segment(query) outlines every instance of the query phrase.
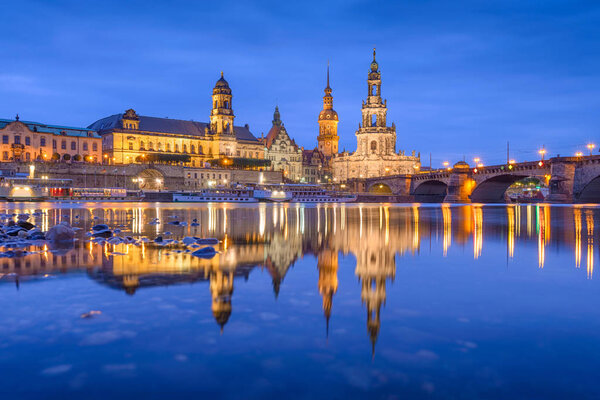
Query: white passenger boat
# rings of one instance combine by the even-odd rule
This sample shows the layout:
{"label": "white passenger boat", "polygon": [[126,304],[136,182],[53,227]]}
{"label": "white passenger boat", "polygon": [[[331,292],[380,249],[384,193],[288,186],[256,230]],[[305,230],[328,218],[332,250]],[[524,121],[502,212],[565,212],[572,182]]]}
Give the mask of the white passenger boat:
{"label": "white passenger boat", "polygon": [[282,188],[278,186],[270,187],[266,187],[262,186],[254,189],[254,198],[258,201],[281,202],[289,202],[292,198],[291,193],[287,192]]}
{"label": "white passenger boat", "polygon": [[318,185],[302,184],[286,184],[286,189],[292,196],[291,202],[314,203],[326,203],[355,202],[358,196],[345,192],[329,191]]}
{"label": "white passenger boat", "polygon": [[221,202],[244,203],[253,203],[258,201],[253,195],[253,190],[246,188],[217,188],[213,189],[203,189],[198,192],[179,192],[173,193],[173,202]]}

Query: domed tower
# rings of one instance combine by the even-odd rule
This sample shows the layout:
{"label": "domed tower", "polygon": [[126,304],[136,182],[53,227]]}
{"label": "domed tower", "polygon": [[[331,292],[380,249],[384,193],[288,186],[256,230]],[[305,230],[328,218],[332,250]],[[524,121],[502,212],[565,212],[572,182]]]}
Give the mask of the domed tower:
{"label": "domed tower", "polygon": [[339,137],[337,134],[338,116],[337,112],[333,109],[333,103],[332,90],[329,83],[329,63],[327,69],[327,85],[324,91],[325,95],[323,98],[323,110],[320,112],[318,121],[319,125],[318,148],[327,158],[331,158],[333,155],[338,153],[338,147]]}
{"label": "domed tower", "polygon": [[224,326],[227,322],[232,312],[232,303],[231,303],[233,291],[233,271],[224,271],[219,269],[210,274],[210,279],[209,283],[212,300],[212,304],[211,306],[214,318],[219,325],[222,333]]}
{"label": "domed tower", "polygon": [[227,81],[224,79],[223,72],[221,72],[221,78],[217,81],[213,90],[212,101],[213,108],[212,109],[210,119],[211,133],[219,135],[233,135],[234,133],[233,125],[234,121],[234,116],[232,108],[232,92]]}

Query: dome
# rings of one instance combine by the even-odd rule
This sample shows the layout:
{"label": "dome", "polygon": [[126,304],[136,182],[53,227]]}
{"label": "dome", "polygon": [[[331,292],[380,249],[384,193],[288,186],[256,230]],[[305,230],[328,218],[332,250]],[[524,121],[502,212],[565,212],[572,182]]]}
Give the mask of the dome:
{"label": "dome", "polygon": [[223,76],[223,72],[221,72],[221,76],[219,80],[217,81],[213,90],[213,93],[218,92],[222,93],[225,92],[229,93],[232,91],[231,90],[228,83],[224,78]]}
{"label": "dome", "polygon": [[372,72],[377,72],[378,70],[378,64],[376,61],[376,51],[374,47],[373,52],[373,60],[370,66]]}
{"label": "dome", "polygon": [[215,87],[224,88],[229,88],[228,82],[224,79],[223,72],[221,72],[221,76],[219,80],[216,83]]}
{"label": "dome", "polygon": [[460,161],[456,163],[455,163],[452,169],[465,170],[470,168],[469,164],[464,161]]}
{"label": "dome", "polygon": [[338,116],[337,112],[332,109],[324,109],[326,110],[322,110],[319,115],[319,120],[333,120],[337,121],[338,120]]}

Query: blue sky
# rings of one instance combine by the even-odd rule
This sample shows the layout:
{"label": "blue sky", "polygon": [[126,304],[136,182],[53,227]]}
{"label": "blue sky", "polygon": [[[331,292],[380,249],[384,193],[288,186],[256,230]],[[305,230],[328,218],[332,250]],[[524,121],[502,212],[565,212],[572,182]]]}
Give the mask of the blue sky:
{"label": "blue sky", "polygon": [[571,155],[590,141],[600,144],[600,3],[592,1],[373,1],[151,1],[0,1],[2,20],[0,27],[0,118],[13,118],[17,112],[26,120],[85,127],[97,119],[132,108],[144,115],[207,121],[209,116],[211,91],[222,69],[233,90],[236,125],[248,124],[256,135],[269,130],[274,107],[278,103],[286,128],[301,146],[315,147],[327,64],[330,59],[334,106],[340,117],[340,149],[355,150],[356,142],[354,134],[360,120],[360,106],[367,93],[366,78],[374,45],[377,49],[383,82],[382,91],[389,104],[388,122],[396,122],[399,149],[420,151],[426,165],[431,152],[434,164],[479,156],[488,164],[505,161],[508,140],[515,160],[537,159],[537,150],[544,144],[550,155]]}

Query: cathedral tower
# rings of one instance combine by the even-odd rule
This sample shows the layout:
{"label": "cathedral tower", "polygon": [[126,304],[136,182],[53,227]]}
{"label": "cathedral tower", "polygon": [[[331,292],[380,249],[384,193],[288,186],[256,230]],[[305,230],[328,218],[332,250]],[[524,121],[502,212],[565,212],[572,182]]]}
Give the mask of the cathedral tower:
{"label": "cathedral tower", "polygon": [[333,109],[333,103],[332,90],[329,83],[329,64],[327,70],[327,85],[324,91],[325,95],[323,98],[323,110],[320,112],[318,121],[319,125],[318,148],[327,158],[331,158],[333,155],[338,153],[338,147],[339,137],[337,134],[338,116],[337,112]]}
{"label": "cathedral tower", "polygon": [[219,135],[233,135],[234,133],[233,125],[234,121],[234,116],[232,108],[232,92],[227,82],[223,76],[223,72],[221,72],[221,76],[213,89],[212,102],[213,107],[211,112],[210,121],[211,133]]}

